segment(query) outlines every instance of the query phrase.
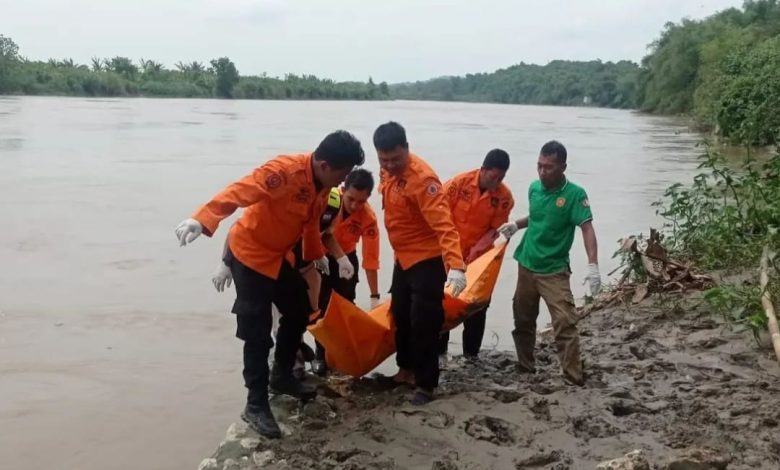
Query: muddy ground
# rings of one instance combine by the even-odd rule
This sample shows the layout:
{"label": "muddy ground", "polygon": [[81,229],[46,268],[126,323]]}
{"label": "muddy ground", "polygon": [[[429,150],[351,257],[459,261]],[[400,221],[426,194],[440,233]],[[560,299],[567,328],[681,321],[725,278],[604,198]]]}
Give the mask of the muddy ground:
{"label": "muddy ground", "polygon": [[437,400],[424,408],[408,405],[409,389],[383,390],[375,380],[333,377],[321,388],[322,396],[304,406],[284,397],[275,397],[273,406],[287,437],[274,441],[259,438],[242,424],[231,425],[227,437],[212,457],[202,462],[201,469],[273,468],[278,469],[512,469],[516,468],[589,469],[639,448],[652,468],[665,468],[681,454],[694,449],[709,449],[717,458],[700,468],[780,469],[780,370],[770,350],[760,349],[750,333],[740,332],[689,299],[686,308],[665,313],[650,300],[631,308],[616,308],[597,312],[580,322],[582,345],[588,378],[584,388],[568,385],[561,379],[554,347],[549,337],[539,338],[536,375],[517,373],[512,352],[483,351],[479,362],[468,362],[456,356],[443,373]]}

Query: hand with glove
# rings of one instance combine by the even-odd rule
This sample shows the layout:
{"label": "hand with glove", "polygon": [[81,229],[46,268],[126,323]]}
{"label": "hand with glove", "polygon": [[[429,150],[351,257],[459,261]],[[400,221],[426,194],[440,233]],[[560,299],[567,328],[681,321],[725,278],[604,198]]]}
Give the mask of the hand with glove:
{"label": "hand with glove", "polygon": [[508,240],[516,233],[518,232],[520,228],[516,222],[509,222],[500,226],[497,230],[498,233],[503,236]]}
{"label": "hand with glove", "polygon": [[180,246],[184,246],[193,241],[199,236],[200,236],[203,230],[203,226],[197,220],[189,218],[179,224],[175,230],[176,235],[180,243]]}
{"label": "hand with glove", "polygon": [[348,280],[352,278],[355,274],[355,270],[353,264],[346,255],[345,255],[337,259],[337,263],[339,267],[339,277],[343,279]]}
{"label": "hand with glove", "polygon": [[219,292],[223,292],[226,287],[230,288],[232,281],[232,274],[229,267],[222,261],[214,273],[212,278],[212,282],[215,288]]}
{"label": "hand with glove", "polygon": [[451,295],[456,298],[466,287],[467,283],[466,281],[465,272],[461,270],[450,269],[448,273],[447,280],[445,287],[451,287]]}
{"label": "hand with glove", "polygon": [[371,295],[370,300],[370,309],[372,309],[372,310],[379,305],[380,301],[379,293],[375,295]]}
{"label": "hand with glove", "polygon": [[598,294],[601,289],[601,277],[598,265],[594,263],[588,264],[588,273],[584,280],[583,285],[588,282],[590,290],[592,296],[594,297]]}
{"label": "hand with glove", "polygon": [[327,256],[323,256],[323,257],[313,262],[315,268],[319,271],[325,276],[330,275],[329,264],[329,260]]}

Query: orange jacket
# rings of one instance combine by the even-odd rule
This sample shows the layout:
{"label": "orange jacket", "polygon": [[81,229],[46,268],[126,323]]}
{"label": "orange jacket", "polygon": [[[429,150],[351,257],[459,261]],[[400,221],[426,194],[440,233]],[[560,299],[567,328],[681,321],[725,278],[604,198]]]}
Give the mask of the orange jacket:
{"label": "orange jacket", "polygon": [[466,256],[472,248],[490,229],[497,229],[503,224],[507,222],[514,203],[512,195],[507,186],[502,183],[496,189],[480,193],[479,182],[480,168],[457,175],[445,183],[444,188],[452,213],[454,223],[460,237],[461,251]]}
{"label": "orange jacket", "polygon": [[358,240],[362,238],[362,265],[365,270],[379,270],[379,236],[377,216],[367,202],[362,209],[344,218],[345,210],[343,206],[333,225],[333,235],[345,253],[350,253],[355,251]]}
{"label": "orange jacket", "polygon": [[418,262],[438,256],[443,256],[447,268],[464,270],[465,266],[460,249],[460,239],[453,223],[449,207],[443,190],[437,175],[423,159],[410,153],[407,167],[401,176],[393,176],[384,171],[380,171],[380,182],[379,189],[382,195],[385,223],[391,245],[395,252],[395,257],[402,268],[407,269]]}
{"label": "orange jacket", "polygon": [[240,206],[246,209],[230,230],[229,237],[229,246],[236,259],[257,272],[273,279],[277,279],[284,255],[303,237],[303,252],[305,260],[319,259],[324,254],[320,240],[319,219],[327,201],[328,189],[317,192],[313,179],[311,154],[279,156],[267,162],[240,180],[230,185],[199,209],[192,217],[204,225],[204,234],[211,236],[216,230],[220,221],[229,216]]}

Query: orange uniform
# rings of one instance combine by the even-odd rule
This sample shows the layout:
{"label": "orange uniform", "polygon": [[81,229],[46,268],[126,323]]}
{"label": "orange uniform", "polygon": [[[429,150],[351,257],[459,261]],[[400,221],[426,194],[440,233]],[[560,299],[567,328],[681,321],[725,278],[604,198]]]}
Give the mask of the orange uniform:
{"label": "orange uniform", "polygon": [[445,265],[451,269],[466,270],[460,248],[460,240],[456,231],[445,195],[437,175],[426,162],[410,152],[407,166],[402,175],[394,176],[384,171],[380,172],[380,184],[379,189],[382,195],[386,229],[397,260],[402,269],[406,269],[421,261],[443,255]]}
{"label": "orange uniform", "polygon": [[249,175],[230,185],[199,209],[192,217],[204,226],[204,234],[211,236],[216,230],[220,221],[229,216],[240,206],[246,209],[230,231],[228,242],[233,255],[242,263],[259,273],[277,280],[283,258],[303,235],[303,255],[306,260],[318,259],[324,254],[320,239],[319,218],[327,202],[328,190],[317,191],[314,181],[311,154],[276,157],[257,168]]}
{"label": "orange uniform", "polygon": [[454,223],[460,237],[461,252],[466,256],[473,246],[491,229],[495,230],[508,221],[509,215],[514,205],[514,201],[511,193],[507,186],[501,183],[495,190],[480,192],[479,183],[480,168],[457,175],[445,183],[444,188],[447,200],[451,209]]}
{"label": "orange uniform", "polygon": [[376,214],[367,202],[361,210],[344,217],[345,211],[343,205],[333,225],[333,235],[344,252],[348,254],[356,250],[357,243],[362,237],[362,265],[365,270],[379,270],[379,234]]}

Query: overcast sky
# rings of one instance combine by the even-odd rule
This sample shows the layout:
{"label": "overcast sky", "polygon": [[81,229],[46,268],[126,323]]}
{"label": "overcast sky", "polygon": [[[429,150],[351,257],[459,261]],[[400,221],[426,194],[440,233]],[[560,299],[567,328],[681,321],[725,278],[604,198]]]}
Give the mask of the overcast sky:
{"label": "overcast sky", "polygon": [[741,5],[741,0],[465,0],[434,1],[414,0],[0,0],[0,34],[11,37],[20,47],[21,53],[31,59],[70,58],[85,64],[92,57],[124,56],[159,60],[170,67],[178,61],[205,61],[220,56],[230,56],[242,74],[306,73],[343,80],[407,81],[493,70],[521,62],[543,64],[554,59],[587,60],[591,59],[639,61],[667,21],[679,21],[682,17],[701,18],[728,7]]}

